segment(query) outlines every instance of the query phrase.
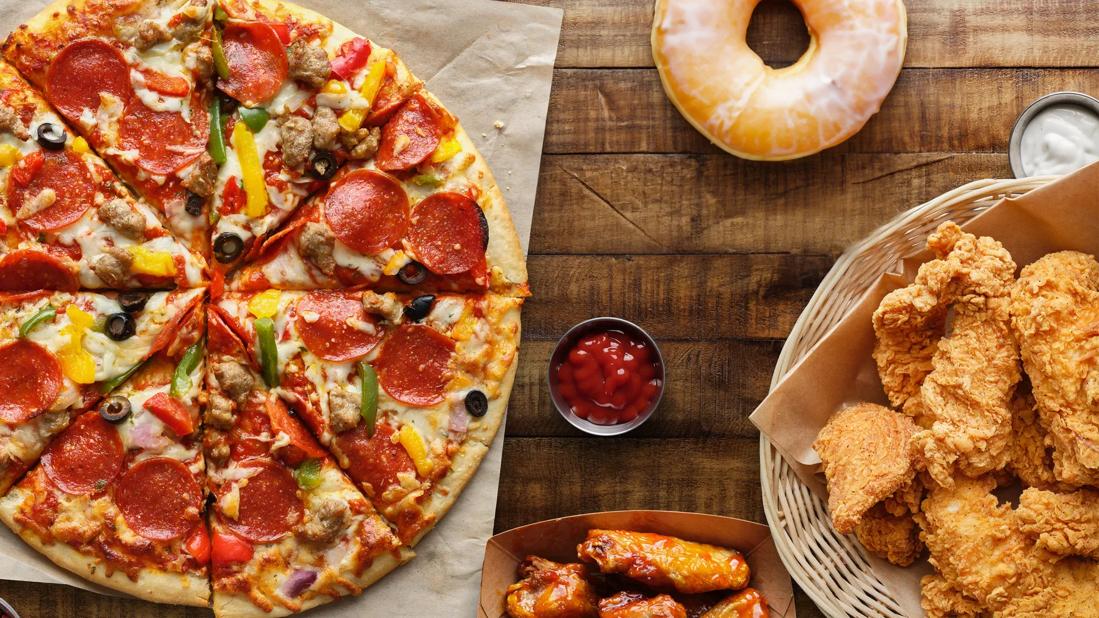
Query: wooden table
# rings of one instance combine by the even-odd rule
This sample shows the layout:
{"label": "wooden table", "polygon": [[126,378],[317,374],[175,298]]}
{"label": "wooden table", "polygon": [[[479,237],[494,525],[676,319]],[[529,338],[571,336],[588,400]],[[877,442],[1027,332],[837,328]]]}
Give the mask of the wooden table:
{"label": "wooden table", "polygon": [[[1099,51],[1099,14],[1087,2],[1024,0],[909,0],[910,41],[904,71],[880,113],[852,140],[824,154],[785,164],[752,163],[724,154],[695,132],[665,99],[648,50],[652,0],[524,0],[566,9],[553,90],[529,263],[533,296],[524,313],[524,345],[508,422],[496,525],[497,531],[556,516],[620,508],[657,508],[707,512],[763,521],[758,473],[759,437],[746,418],[764,396],[784,337],[839,252],[900,212],[972,179],[1011,176],[1006,153],[1010,127],[1026,103],[1056,89],[1099,93]],[[545,391],[546,364],[554,342],[571,324],[595,315],[616,315],[641,323],[661,342],[670,377],[664,404],[650,423],[624,439],[591,438],[569,427],[552,408]],[[27,616],[200,616],[209,612],[97,596],[66,587],[0,582],[0,593]],[[798,12],[784,1],[764,0],[753,22],[748,41],[774,66],[792,63],[808,41]],[[821,615],[803,593],[798,593],[799,617]]]}

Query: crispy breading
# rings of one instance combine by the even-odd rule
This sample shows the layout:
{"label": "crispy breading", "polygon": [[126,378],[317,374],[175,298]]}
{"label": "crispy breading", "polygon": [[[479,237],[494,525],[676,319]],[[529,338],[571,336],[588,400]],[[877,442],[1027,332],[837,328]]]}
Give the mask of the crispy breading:
{"label": "crispy breading", "polygon": [[919,537],[920,530],[912,514],[893,515],[887,511],[883,504],[878,504],[866,513],[855,529],[856,537],[868,552],[899,566],[908,566],[914,563],[923,552],[924,546]]}
{"label": "crispy breading", "polygon": [[1099,559],[1099,491],[1092,489],[1080,489],[1067,493],[1056,493],[1030,487],[1022,493],[1016,513],[1022,531],[1034,540],[1039,547],[1061,556],[1072,555]]}
{"label": "crispy breading", "polygon": [[977,601],[963,594],[955,588],[940,575],[934,574],[925,576],[921,580],[921,605],[927,614],[927,618],[978,618],[986,615]]}
{"label": "crispy breading", "polygon": [[820,456],[829,490],[828,506],[835,529],[844,534],[853,533],[861,519],[870,508],[911,483],[916,473],[916,450],[912,440],[919,429],[910,418],[877,404],[862,403],[840,411],[831,417],[814,442],[814,448]]}

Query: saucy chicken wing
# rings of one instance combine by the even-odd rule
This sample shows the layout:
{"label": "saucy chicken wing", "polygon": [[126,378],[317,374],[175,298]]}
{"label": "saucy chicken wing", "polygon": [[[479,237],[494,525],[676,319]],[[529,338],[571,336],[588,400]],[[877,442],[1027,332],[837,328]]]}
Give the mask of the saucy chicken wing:
{"label": "saucy chicken wing", "polygon": [[768,606],[763,596],[756,590],[752,588],[747,588],[723,600],[703,614],[700,618],[769,618],[770,614]]}
{"label": "saucy chicken wing", "polygon": [[679,539],[657,534],[608,530],[590,530],[585,541],[578,546],[578,555],[584,561],[597,564],[603,573],[617,573],[658,589],[671,588],[682,593],[699,593],[727,589],[742,589],[749,581],[749,566],[743,555],[734,550]]}
{"label": "saucy chicken wing", "polygon": [[508,587],[506,600],[507,614],[513,618],[594,618],[599,615],[597,604],[597,596],[587,578],[588,573],[587,566],[580,564],[563,564],[529,555],[520,565],[518,570],[521,580]]}
{"label": "saucy chicken wing", "polygon": [[666,594],[648,597],[636,592],[623,591],[599,601],[599,618],[687,618],[687,613],[685,607]]}

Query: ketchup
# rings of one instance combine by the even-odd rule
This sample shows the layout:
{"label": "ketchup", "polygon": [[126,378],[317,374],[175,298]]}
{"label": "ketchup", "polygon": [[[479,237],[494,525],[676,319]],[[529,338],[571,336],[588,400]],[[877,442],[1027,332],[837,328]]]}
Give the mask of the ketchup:
{"label": "ketchup", "polygon": [[622,331],[609,330],[586,335],[570,350],[565,360],[558,365],[555,370],[560,393],[575,415],[596,424],[608,425],[628,422],[634,419],[647,408],[660,391],[661,381],[658,376],[658,365],[652,357],[652,350],[647,342],[635,340]]}

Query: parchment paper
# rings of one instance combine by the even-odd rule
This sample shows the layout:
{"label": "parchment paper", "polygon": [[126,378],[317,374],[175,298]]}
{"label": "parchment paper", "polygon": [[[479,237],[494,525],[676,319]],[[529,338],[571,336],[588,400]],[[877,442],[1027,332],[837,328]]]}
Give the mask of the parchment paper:
{"label": "parchment paper", "polygon": [[[851,310],[765,399],[750,418],[786,458],[801,480],[821,499],[827,497],[822,477],[816,474],[820,461],[812,446],[813,441],[832,413],[857,401],[887,402],[871,355],[875,338],[870,318],[883,297],[892,290],[911,282],[919,265],[931,257],[925,253],[898,257],[897,273],[883,275]],[[1020,268],[1053,251],[1074,250],[1099,255],[1099,164],[1095,164],[1018,198],[1002,200],[963,227],[978,236],[990,236],[1002,242]],[[904,570],[881,560],[871,559],[874,571],[886,584],[910,617],[924,616],[919,604],[919,578],[930,570],[925,561]]]}
{"label": "parchment paper", "polygon": [[[317,11],[399,53],[409,66],[460,120],[492,168],[506,198],[525,251],[529,239],[552,76],[563,12],[555,9],[484,0],[297,0],[298,4]],[[481,565],[485,544],[493,530],[504,431],[502,427],[480,468],[447,517],[416,548],[417,557],[359,596],[311,611],[310,617],[378,616],[420,618],[427,616],[470,616],[476,612]],[[4,527],[0,527],[0,579],[61,583],[108,594],[115,594],[57,568]],[[46,0],[0,0],[0,34],[10,31],[46,6]]]}

